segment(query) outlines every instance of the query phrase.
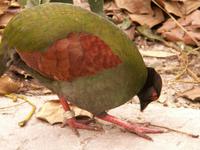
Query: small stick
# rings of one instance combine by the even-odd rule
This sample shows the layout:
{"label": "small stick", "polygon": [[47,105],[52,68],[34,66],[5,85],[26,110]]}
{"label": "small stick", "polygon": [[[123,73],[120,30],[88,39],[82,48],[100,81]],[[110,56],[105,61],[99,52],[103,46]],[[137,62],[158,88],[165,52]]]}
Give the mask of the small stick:
{"label": "small stick", "polygon": [[199,135],[195,134],[188,133],[183,131],[178,130],[167,127],[153,124],[149,122],[148,121],[148,125],[155,127],[163,128],[169,130],[167,131],[171,131],[175,132],[189,136],[193,138],[199,138]]}
{"label": "small stick", "polygon": [[2,107],[0,107],[0,109],[9,109],[10,108],[19,106],[27,102],[22,102],[14,105]]}
{"label": "small stick", "polygon": [[22,127],[26,125],[26,124],[31,118],[35,112],[36,108],[36,106],[24,96],[20,95],[10,94],[6,95],[5,96],[10,98],[14,100],[15,102],[17,98],[18,99],[19,99],[23,100],[28,103],[32,106],[32,109],[29,113],[23,120],[18,123],[19,126]]}

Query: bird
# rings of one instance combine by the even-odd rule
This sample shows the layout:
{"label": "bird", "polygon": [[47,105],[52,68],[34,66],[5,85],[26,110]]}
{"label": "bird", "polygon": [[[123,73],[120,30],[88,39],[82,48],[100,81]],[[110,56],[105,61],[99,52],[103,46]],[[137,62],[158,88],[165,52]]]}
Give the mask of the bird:
{"label": "bird", "polygon": [[15,63],[41,82],[45,86],[57,94],[65,112],[64,117],[63,126],[67,125],[75,131],[78,129],[99,130],[98,126],[92,126],[88,124],[77,121],[72,110],[70,109],[69,104],[70,103],[90,112],[96,117],[102,120],[107,121],[123,128],[145,139],[152,140],[148,133],[162,133],[163,131],[140,125],[136,123],[130,123],[109,114],[107,111],[124,104],[136,95],[138,96],[140,103],[140,110],[142,111],[152,102],[157,100],[160,96],[162,85],[162,79],[158,72],[153,68],[146,66],[141,55],[133,41],[128,38],[122,30],[106,18],[84,9],[70,4],[56,3],[47,3],[24,10],[15,16],[8,24],[4,30],[0,47],[0,76],[6,71],[12,63]]}

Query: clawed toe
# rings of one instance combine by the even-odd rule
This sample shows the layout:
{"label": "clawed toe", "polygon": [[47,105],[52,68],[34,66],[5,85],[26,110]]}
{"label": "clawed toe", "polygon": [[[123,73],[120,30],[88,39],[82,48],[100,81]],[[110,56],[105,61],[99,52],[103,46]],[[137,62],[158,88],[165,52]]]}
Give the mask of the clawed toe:
{"label": "clawed toe", "polygon": [[135,123],[130,123],[122,120],[111,115],[107,114],[103,114],[98,116],[97,117],[101,119],[117,125],[126,130],[132,133],[134,133],[139,136],[152,141],[152,138],[147,135],[145,135],[150,133],[151,134],[162,133],[165,131],[157,129],[153,129],[149,128],[147,124],[143,125]]}
{"label": "clawed toe", "polygon": [[85,123],[77,121],[75,118],[69,118],[71,119],[66,119],[61,126],[62,127],[66,126],[67,125],[74,131],[76,135],[80,135],[79,134],[77,130],[78,129],[83,129],[97,131],[102,131],[103,129],[102,127],[95,125],[90,124],[87,122]]}

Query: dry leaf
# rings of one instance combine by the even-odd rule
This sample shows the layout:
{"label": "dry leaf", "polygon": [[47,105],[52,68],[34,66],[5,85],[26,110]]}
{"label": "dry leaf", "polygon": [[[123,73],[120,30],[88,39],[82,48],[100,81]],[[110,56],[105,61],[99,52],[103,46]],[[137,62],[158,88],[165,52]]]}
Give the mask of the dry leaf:
{"label": "dry leaf", "polygon": [[0,15],[4,14],[4,11],[7,10],[8,6],[9,8],[10,2],[6,0],[1,0],[0,3]]}
{"label": "dry leaf", "polygon": [[126,30],[124,30],[124,31],[131,41],[132,40],[135,38],[135,26],[133,26],[131,27]]}
{"label": "dry leaf", "polygon": [[0,95],[4,95],[17,92],[20,88],[22,85],[20,82],[14,80],[8,76],[4,75],[6,76],[2,76],[0,79],[0,86],[1,84],[0,89]]}
{"label": "dry leaf", "polygon": [[88,2],[86,1],[88,0],[73,0],[74,5],[77,6],[81,7],[90,11],[90,7]]}
{"label": "dry leaf", "polygon": [[183,92],[177,96],[182,97],[183,97],[190,100],[194,102],[200,102],[200,88],[198,87],[194,87],[196,88],[193,88],[184,92]]}
{"label": "dry leaf", "polygon": [[39,119],[45,120],[46,121],[50,123],[50,124],[61,123],[63,122],[63,116],[64,110],[60,104],[60,102],[59,101],[51,100],[53,101],[49,101],[45,103],[44,104],[36,114],[36,117]]}
{"label": "dry leaf", "polygon": [[15,8],[19,8],[20,7],[19,3],[15,1],[11,1],[10,7]]}
{"label": "dry leaf", "polygon": [[151,7],[151,0],[115,0],[116,4],[119,8],[125,9],[130,12],[136,14],[151,14],[153,13]]}
{"label": "dry leaf", "polygon": [[[175,41],[183,41],[184,43],[193,45],[196,44],[191,38],[188,34],[187,34],[179,27],[176,24],[172,19],[168,19],[163,25],[163,26],[158,29],[157,32],[162,34],[162,36],[169,40],[174,42]],[[188,32],[192,37],[199,41],[200,39],[200,31],[199,33],[200,25],[200,19],[199,21],[200,15],[200,10],[196,10],[191,14],[183,18],[178,19],[178,21]]]}
{"label": "dry leaf", "polygon": [[193,11],[200,7],[200,0],[185,0],[184,3],[185,14],[187,15],[191,13]]}
{"label": "dry leaf", "polygon": [[148,25],[149,28],[150,26],[150,28],[162,22],[163,20],[164,22],[164,17],[162,12],[159,8],[155,7],[154,12],[153,14],[141,15],[133,14],[129,14],[129,15],[132,20],[133,21],[134,21],[140,24],[141,25]]}
{"label": "dry leaf", "polygon": [[104,8],[105,12],[112,11],[119,10],[119,9],[116,4],[117,3],[115,3],[112,1],[106,1],[104,5]]}
{"label": "dry leaf", "polygon": [[191,14],[185,17],[185,19],[179,19],[181,24],[182,25],[186,27],[187,29],[187,25],[188,26],[193,29],[195,29],[200,28],[200,18],[199,20],[200,14],[200,10],[197,10],[195,11]]}
{"label": "dry leaf", "polygon": [[7,24],[12,18],[15,14],[11,13],[7,13],[3,14],[0,18],[0,27],[3,28],[7,25]]}
{"label": "dry leaf", "polygon": [[200,0],[191,0],[177,1],[179,0],[173,1],[169,1],[165,0],[165,1],[163,0],[161,5],[165,8],[168,12],[180,17],[183,17],[189,14],[193,11],[199,8],[200,6]]}
{"label": "dry leaf", "polygon": [[176,54],[169,52],[164,51],[152,50],[140,50],[140,53],[144,56],[151,57],[164,58],[169,57],[176,56]]}
{"label": "dry leaf", "polygon": [[176,15],[177,16],[182,17],[183,15],[183,13],[181,11],[181,7],[183,7],[183,5],[179,4],[181,3],[168,1],[163,1],[164,5],[164,8],[170,13],[172,13]]}
{"label": "dry leaf", "polygon": [[[52,101],[48,101],[45,103],[44,104],[36,114],[36,117],[39,119],[45,120],[46,121],[53,125],[54,124],[58,123],[62,123],[64,119],[63,115],[64,111],[63,107],[62,106],[59,101],[60,100],[50,100]],[[91,118],[94,116],[90,113],[77,107],[73,105],[70,105],[70,108],[75,112],[75,116],[87,116]]]}

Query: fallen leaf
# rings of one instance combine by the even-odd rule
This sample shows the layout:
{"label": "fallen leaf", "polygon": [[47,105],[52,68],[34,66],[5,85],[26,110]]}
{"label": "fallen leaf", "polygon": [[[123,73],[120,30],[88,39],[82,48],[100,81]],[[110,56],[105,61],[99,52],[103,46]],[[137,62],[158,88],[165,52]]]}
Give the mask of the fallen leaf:
{"label": "fallen leaf", "polygon": [[132,20],[133,21],[139,23],[141,25],[148,25],[149,29],[150,28],[162,22],[163,20],[164,22],[164,17],[162,12],[159,8],[155,7],[154,12],[153,14],[149,14],[145,15],[144,13],[144,15],[140,14],[129,14],[129,15]]}
{"label": "fallen leaf", "polygon": [[73,0],[73,4],[76,6],[77,6],[81,7],[90,11],[90,9],[91,11],[90,6],[87,0]]}
{"label": "fallen leaf", "polygon": [[136,28],[138,32],[150,40],[152,40],[163,41],[163,37],[160,37],[162,36],[155,34],[157,33],[153,33],[151,29],[146,25],[142,25],[144,26],[139,26]]}
{"label": "fallen leaf", "polygon": [[105,12],[112,11],[119,10],[119,9],[116,4],[117,3],[115,3],[112,1],[105,1],[104,8]]}
{"label": "fallen leaf", "polygon": [[19,8],[20,7],[19,3],[15,1],[11,1],[9,8],[10,7],[15,8]]}
{"label": "fallen leaf", "polygon": [[54,100],[50,100],[52,101],[49,101],[45,103],[44,104],[36,114],[36,117],[39,119],[44,120],[48,122],[53,125],[53,124],[58,123],[62,123],[63,121],[63,116],[64,110],[60,104],[59,101]]}
{"label": "fallen leaf", "polygon": [[131,27],[125,30],[124,31],[131,41],[132,40],[135,38],[135,26],[131,26]]}
{"label": "fallen leaf", "polygon": [[[40,109],[36,114],[36,117],[39,119],[44,120],[48,122],[53,125],[54,124],[58,123],[62,123],[64,119],[63,115],[64,111],[63,107],[62,106],[59,101],[60,100],[50,100],[43,104],[43,105]],[[70,107],[75,113],[76,118],[78,116],[84,116],[92,118],[93,116],[92,114],[73,105],[70,105]]]}
{"label": "fallen leaf", "polygon": [[[180,23],[184,26],[186,26],[186,28],[191,31],[191,30],[195,29],[200,28],[200,22],[199,18],[200,16],[200,10],[197,10],[195,11],[191,14],[185,17],[185,19],[179,19]],[[187,28],[187,27],[188,25],[190,28],[191,29]]]}
{"label": "fallen leaf", "polygon": [[[185,12],[186,16],[187,15],[191,13],[193,11],[200,7],[200,0],[185,0],[184,2],[183,0]],[[183,10],[183,7],[182,8]]]}
{"label": "fallen leaf", "polygon": [[9,8],[10,2],[6,0],[4,0],[2,2],[2,0],[0,2],[0,15],[4,14],[4,11],[7,10],[8,6]]}
{"label": "fallen leaf", "polygon": [[119,25],[117,26],[123,30],[126,30],[127,29],[131,26],[132,22],[129,18],[126,17],[121,24],[117,24]]}
{"label": "fallen leaf", "polygon": [[0,79],[0,86],[1,84],[0,89],[0,95],[4,95],[14,93],[18,91],[22,85],[20,82],[16,81],[9,77],[10,76],[4,75],[6,76],[2,76]]}
{"label": "fallen leaf", "polygon": [[140,53],[144,56],[151,57],[164,58],[169,57],[176,56],[176,54],[169,52],[164,51],[152,50],[140,50]]}
{"label": "fallen leaf", "polygon": [[179,94],[178,93],[178,97],[182,97],[190,100],[194,102],[200,102],[200,88],[199,87],[195,87],[191,89],[183,92]]}
{"label": "fallen leaf", "polygon": [[97,1],[92,0],[88,0],[88,2],[90,6],[90,10],[93,12],[103,16],[104,14],[103,9],[104,1],[102,0],[95,0]]}
{"label": "fallen leaf", "polygon": [[3,28],[7,25],[7,24],[12,18],[15,14],[11,13],[4,13],[0,18],[0,27]]}
{"label": "fallen leaf", "polygon": [[182,41],[187,44],[195,45],[196,43],[192,40],[191,36],[197,40],[198,41],[200,41],[200,30],[199,32],[200,26],[200,19],[199,21],[200,15],[200,10],[196,10],[191,14],[183,18],[181,18],[177,20],[179,23],[181,25],[187,30],[189,34],[185,33],[172,19],[168,19],[157,31],[159,33],[161,33],[161,35],[170,41],[176,42],[178,41]]}
{"label": "fallen leaf", "polygon": [[131,13],[138,14],[152,14],[153,12],[151,6],[151,0],[115,0],[117,6],[122,9],[125,9]]}
{"label": "fallen leaf", "polygon": [[182,0],[184,1],[176,0],[172,1],[162,0],[162,2],[158,3],[162,5],[162,7],[164,7],[167,11],[168,12],[180,17],[184,17],[189,14],[193,11],[199,8],[200,6],[200,0]]}
{"label": "fallen leaf", "polygon": [[184,6],[179,3],[180,2],[171,1],[163,1],[164,7],[167,11],[167,12],[175,14],[176,16],[183,17],[184,14],[181,12],[181,7],[182,7]]}

